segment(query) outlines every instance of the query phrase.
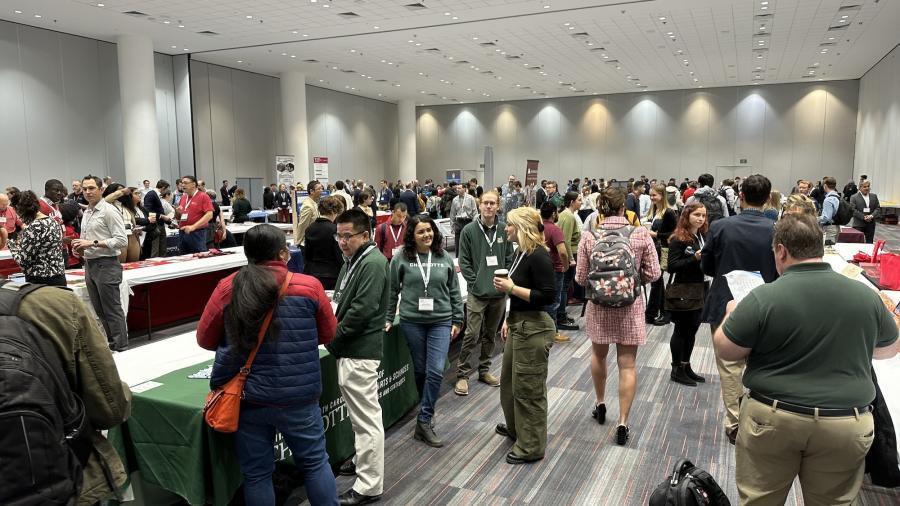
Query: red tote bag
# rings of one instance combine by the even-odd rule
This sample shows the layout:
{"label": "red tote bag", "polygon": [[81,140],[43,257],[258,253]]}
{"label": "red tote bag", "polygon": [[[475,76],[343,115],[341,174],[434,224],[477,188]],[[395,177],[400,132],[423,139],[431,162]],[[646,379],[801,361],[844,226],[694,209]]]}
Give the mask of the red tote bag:
{"label": "red tote bag", "polygon": [[882,289],[891,290],[900,290],[900,254],[882,252],[879,257],[881,274],[880,275],[879,284]]}

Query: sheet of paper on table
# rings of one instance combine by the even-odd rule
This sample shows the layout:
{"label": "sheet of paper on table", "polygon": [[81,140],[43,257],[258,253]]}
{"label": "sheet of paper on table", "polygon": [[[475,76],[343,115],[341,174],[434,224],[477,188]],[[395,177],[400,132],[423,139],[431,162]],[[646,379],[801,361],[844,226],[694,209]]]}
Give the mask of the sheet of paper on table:
{"label": "sheet of paper on table", "polygon": [[141,393],[149,390],[163,385],[164,384],[154,381],[148,381],[131,387],[131,391],[134,393]]}
{"label": "sheet of paper on table", "polygon": [[858,275],[862,273],[863,269],[857,265],[848,263],[840,272],[845,276],[851,279],[856,279]]}
{"label": "sheet of paper on table", "polygon": [[202,369],[188,376],[189,379],[210,379],[212,371],[213,366],[209,364],[209,366]]}
{"label": "sheet of paper on table", "polygon": [[724,275],[726,279],[734,300],[739,303],[750,291],[764,283],[763,279],[758,271],[752,271],[735,270]]}

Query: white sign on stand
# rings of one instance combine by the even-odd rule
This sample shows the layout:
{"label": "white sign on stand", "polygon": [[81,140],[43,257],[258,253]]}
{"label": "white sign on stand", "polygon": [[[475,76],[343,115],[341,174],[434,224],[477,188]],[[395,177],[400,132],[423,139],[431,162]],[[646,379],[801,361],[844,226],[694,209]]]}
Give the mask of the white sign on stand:
{"label": "white sign on stand", "polygon": [[287,188],[293,188],[295,179],[294,173],[295,171],[294,156],[290,155],[277,155],[275,158],[275,180],[278,185],[285,184]]}
{"label": "white sign on stand", "polygon": [[327,186],[329,180],[328,157],[314,157],[313,160],[313,178],[323,184],[323,186]]}

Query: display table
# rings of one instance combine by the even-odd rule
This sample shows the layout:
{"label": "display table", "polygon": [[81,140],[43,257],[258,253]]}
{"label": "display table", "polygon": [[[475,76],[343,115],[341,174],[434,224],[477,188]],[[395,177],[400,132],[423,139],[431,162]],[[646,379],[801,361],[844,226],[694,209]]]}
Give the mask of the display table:
{"label": "display table", "polygon": [[836,239],[837,243],[865,243],[865,237],[864,233],[851,227],[841,226],[840,231]]}
{"label": "display table", "polygon": [[[176,494],[191,504],[227,505],[241,484],[242,478],[233,449],[234,436],[215,432],[207,427],[202,417],[202,409],[209,386],[207,379],[187,378],[211,364],[214,353],[197,347],[194,332],[180,336],[115,355],[116,364],[133,393],[130,417],[126,423],[110,431],[109,438],[121,456],[129,473],[140,471],[142,480]],[[418,401],[409,351],[399,332],[398,324],[383,339],[384,355],[379,372],[379,390],[384,426],[389,427],[401,419]],[[348,414],[337,384],[336,360],[320,345],[319,352],[323,389],[320,404],[326,435],[326,446],[332,465],[344,461],[354,454],[354,437]],[[292,453],[277,434],[272,457],[277,461],[289,458]]]}
{"label": "display table", "polygon": [[376,214],[376,224],[379,225],[385,223],[389,221],[392,213],[388,211],[382,211],[378,210]]}

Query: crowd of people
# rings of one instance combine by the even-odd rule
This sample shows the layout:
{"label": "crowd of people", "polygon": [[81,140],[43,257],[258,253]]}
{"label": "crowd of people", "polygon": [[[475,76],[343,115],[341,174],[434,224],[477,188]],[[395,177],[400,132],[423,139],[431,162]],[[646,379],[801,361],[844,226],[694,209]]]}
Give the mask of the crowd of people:
{"label": "crowd of people", "polygon": [[[289,248],[286,233],[270,224],[249,228],[243,242],[248,264],[220,282],[206,306],[197,329],[197,344],[216,353],[210,385],[218,388],[239,373],[249,354],[257,357],[246,384],[235,445],[248,504],[273,504],[271,445],[278,430],[304,474],[308,496],[314,504],[364,504],[379,500],[384,490],[384,430],[377,391],[383,339],[397,325],[409,348],[419,402],[413,438],[433,448],[448,444],[436,431],[437,405],[452,338],[462,337],[453,393],[467,397],[475,367],[479,384],[498,388],[503,419],[494,429],[511,443],[505,462],[516,466],[545,458],[548,428],[547,373],[551,348],[569,344],[581,324],[589,341],[594,398],[586,410],[597,424],[605,424],[609,347],[614,344],[618,378],[615,444],[626,445],[635,430],[629,421],[638,383],[636,363],[649,328],[672,325],[670,381],[693,389],[707,381],[690,364],[701,323],[711,325],[725,415],[723,430],[736,449],[738,490],[743,504],[782,503],[798,474],[806,501],[818,504],[850,503],[860,491],[865,456],[872,442],[873,360],[897,354],[897,325],[875,292],[834,272],[821,258],[846,214],[871,243],[881,207],[866,178],[838,193],[832,176],[814,184],[802,179],[784,198],[764,175],[731,178],[716,187],[713,175],[703,173],[694,181],[574,179],[561,188],[555,181],[521,183],[512,175],[500,188],[482,188],[475,179],[464,183],[380,182],[380,190],[353,180],[265,188],[264,207],[277,210],[279,221],[292,221],[294,189],[307,192],[294,221],[293,238],[305,255],[304,273],[288,272]],[[198,253],[227,239],[221,205],[230,205],[235,222],[246,220],[252,209],[244,190],[224,181],[218,193],[188,174],[171,186],[166,180],[133,188],[91,175],[73,183],[69,194],[58,180],[47,181],[43,197],[11,187],[0,193],[0,248],[7,245],[30,283],[65,286],[65,267],[83,264],[91,301],[112,351],[126,349],[128,334],[119,294],[123,262],[165,254],[168,228],[178,229],[179,252]],[[337,359],[338,384],[353,428],[356,454],[338,473],[357,477],[352,487],[339,496],[328,461],[318,401],[322,388],[317,347],[321,344]],[[737,303],[724,275],[736,270],[758,272],[766,283]],[[490,372],[498,335],[503,347],[500,378]],[[436,220],[450,219],[456,262]],[[378,210],[391,212],[389,220],[376,226]],[[567,312],[570,305],[585,306],[581,317]],[[460,276],[465,280],[467,295],[461,296]]]}

